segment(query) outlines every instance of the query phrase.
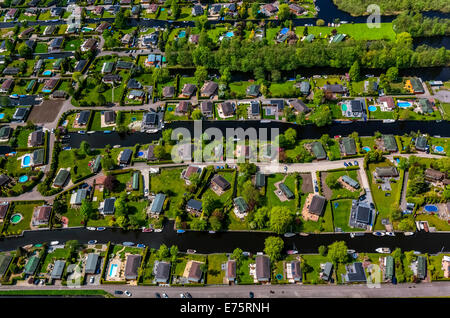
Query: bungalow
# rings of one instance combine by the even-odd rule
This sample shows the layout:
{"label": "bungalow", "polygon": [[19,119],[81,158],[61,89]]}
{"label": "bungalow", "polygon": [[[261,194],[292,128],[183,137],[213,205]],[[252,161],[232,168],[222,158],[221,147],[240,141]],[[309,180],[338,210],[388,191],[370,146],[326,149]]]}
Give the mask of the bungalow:
{"label": "bungalow", "polygon": [[116,120],[116,113],[113,111],[106,111],[103,113],[104,119],[105,124],[110,125],[115,124]]}
{"label": "bungalow", "polygon": [[200,4],[196,4],[192,7],[191,14],[192,16],[196,16],[203,15],[203,8]]}
{"label": "bungalow", "polygon": [[186,205],[186,211],[191,214],[198,217],[201,216],[202,212],[202,202],[194,199],[189,199]]}
{"label": "bungalow", "polygon": [[50,9],[50,13],[52,17],[61,17],[62,13],[63,15],[64,9],[65,8],[59,7],[54,7]]}
{"label": "bungalow", "polygon": [[145,96],[145,92],[140,90],[131,90],[128,95],[127,97],[132,100],[138,99],[139,100],[143,101],[143,100]]}
{"label": "bungalow", "polygon": [[397,168],[393,166],[389,166],[385,167],[376,167],[375,172],[375,177],[380,178],[389,178],[398,177],[399,175]]}
{"label": "bungalow", "polygon": [[310,193],[307,198],[306,200],[302,211],[302,215],[305,220],[311,220],[315,222],[317,222],[322,215],[325,207],[326,201],[325,197],[312,193]]}
{"label": "bungalow", "polygon": [[271,274],[270,267],[270,259],[266,256],[262,255],[258,255],[257,257],[256,255],[256,280],[259,282],[269,282]]}
{"label": "bungalow", "polygon": [[427,151],[429,147],[428,146],[428,142],[426,137],[424,136],[419,136],[416,138],[415,145],[416,150],[423,151]]}
{"label": "bungalow", "polygon": [[397,152],[398,150],[397,144],[394,136],[392,135],[383,135],[382,137],[384,148],[385,151],[392,152]]}
{"label": "bungalow", "polygon": [[228,284],[237,282],[236,281],[236,274],[237,268],[236,261],[234,260],[229,260],[226,262],[225,271],[225,279]]}
{"label": "bungalow", "polygon": [[157,283],[161,283],[166,284],[168,281],[170,277],[170,270],[171,266],[169,262],[161,261],[156,260],[154,266],[153,273],[154,271],[155,281]]}
{"label": "bungalow", "polygon": [[211,180],[211,187],[213,191],[220,195],[222,194],[229,189],[231,185],[225,178],[218,174],[216,174]]}
{"label": "bungalow", "polygon": [[104,10],[103,6],[96,6],[92,11],[93,14],[96,15],[100,15],[102,14]]}
{"label": "bungalow", "polygon": [[12,256],[8,255],[0,255],[0,278],[2,278],[5,274],[6,273],[13,258]]}
{"label": "bungalow", "polygon": [[278,12],[278,8],[273,5],[274,4],[269,3],[262,6],[260,10],[263,14],[269,17],[274,15]]}
{"label": "bungalow", "polygon": [[184,115],[188,114],[191,107],[191,103],[188,101],[180,101],[175,110],[175,114],[178,115]]}
{"label": "bungalow", "polygon": [[4,187],[8,185],[12,180],[9,176],[5,174],[1,174],[0,177],[0,187]]}
{"label": "bungalow", "polygon": [[7,141],[8,141],[12,131],[12,128],[7,126],[4,126],[0,128],[0,141],[4,142]]}
{"label": "bungalow", "polygon": [[306,106],[306,105],[302,100],[298,99],[296,99],[288,101],[289,105],[294,108],[295,112],[295,113],[299,114],[300,113],[308,113],[312,110]]}
{"label": "bungalow", "polygon": [[260,105],[259,101],[250,101],[250,106],[248,110],[248,113],[249,119],[259,119],[260,117]]}
{"label": "bungalow", "polygon": [[62,169],[61,169],[55,178],[53,185],[55,187],[57,187],[62,188],[66,182],[70,175],[70,173],[68,170]]}
{"label": "bungalow", "polygon": [[116,198],[114,197],[113,197],[105,199],[100,205],[99,208],[99,212],[104,215],[113,215],[115,212],[115,204]]}
{"label": "bungalow", "polygon": [[155,145],[149,145],[148,149],[147,150],[146,159],[149,161],[153,161],[157,160],[156,155],[155,157],[154,151]]}
{"label": "bungalow", "polygon": [[378,98],[378,104],[382,105],[381,106],[381,109],[385,111],[390,111],[394,110],[396,106],[394,101],[393,97],[389,96],[383,96]]}
{"label": "bungalow", "polygon": [[318,160],[322,160],[327,158],[327,155],[323,146],[321,142],[314,142],[312,143],[311,144],[311,148],[312,152],[316,158]]}
{"label": "bungalow", "polygon": [[47,25],[43,32],[44,37],[45,36],[49,36],[53,34],[56,30],[56,26],[54,25],[49,25],[48,27]]}
{"label": "bungalow", "polygon": [[92,51],[96,48],[97,44],[97,40],[94,38],[90,38],[86,40],[85,40],[83,44],[82,44],[80,49],[81,49],[82,52]]}
{"label": "bungalow", "polygon": [[25,9],[24,14],[24,15],[29,17],[36,16],[38,14],[39,10],[40,9],[36,8],[32,7],[34,8],[29,8]]}
{"label": "bungalow", "polygon": [[255,175],[255,187],[260,188],[264,187],[265,185],[265,174],[261,173],[262,172],[257,172]]}
{"label": "bungalow", "polygon": [[190,177],[196,174],[199,175],[201,172],[201,168],[198,168],[200,167],[189,165],[186,169],[182,171],[181,176],[185,181],[185,183],[189,185],[191,183],[190,181]]}
{"label": "bungalow", "polygon": [[422,112],[422,113],[426,114],[430,114],[434,112],[432,104],[429,99],[421,98],[423,99],[419,99],[419,105]]}
{"label": "bungalow", "polygon": [[24,267],[24,274],[31,276],[35,273],[38,266],[40,262],[40,258],[37,256],[31,256],[28,260]]}
{"label": "bungalow", "polygon": [[35,167],[40,166],[45,164],[45,150],[42,148],[34,150],[32,154],[33,158],[32,162],[33,162],[32,166]]}
{"label": "bungalow", "polygon": [[345,156],[354,155],[356,155],[356,144],[354,139],[350,137],[342,137],[340,141],[340,149],[341,153]]}
{"label": "bungalow", "polygon": [[125,267],[125,279],[129,280],[133,280],[137,279],[138,274],[138,270],[140,266],[142,260],[142,256],[140,255],[135,255],[129,254],[127,257]]}
{"label": "bungalow", "polygon": [[44,82],[44,85],[42,89],[42,92],[49,93],[51,93],[56,87],[59,82],[59,79],[57,78],[55,79],[49,79]]}
{"label": "bungalow", "polygon": [[166,98],[173,98],[175,94],[175,87],[171,86],[167,86],[163,88],[163,97]]}
{"label": "bungalow", "polygon": [[130,149],[125,149],[120,153],[119,158],[119,163],[123,165],[127,165],[130,161],[132,154],[132,150]]}
{"label": "bungalow", "polygon": [[101,72],[103,74],[109,73],[113,72],[115,64],[114,62],[105,62],[102,67]]}
{"label": "bungalow", "polygon": [[52,39],[48,47],[48,52],[55,52],[61,50],[63,42],[63,37],[57,37],[53,39]]}
{"label": "bungalow", "polygon": [[194,44],[198,44],[200,36],[197,34],[192,34],[191,36],[190,34],[189,41],[189,42]]}
{"label": "bungalow", "polygon": [[416,78],[414,78],[406,80],[405,87],[405,89],[414,94],[423,94],[424,92],[423,84],[422,84],[421,80]]}
{"label": "bungalow", "polygon": [[[111,24],[107,22],[104,22],[100,23],[98,27],[94,30],[99,33],[103,33],[103,32],[111,27]],[[102,9],[104,8],[102,7],[98,7]]]}
{"label": "bungalow", "polygon": [[140,175],[139,171],[135,171],[133,174],[131,186],[132,188],[132,190],[137,191],[139,188]]}
{"label": "bungalow", "polygon": [[[141,45],[147,48],[156,48],[156,47],[158,43],[159,33],[160,32],[156,31],[151,34],[143,37],[141,41]],[[149,60],[149,56],[148,55],[146,62],[147,65],[147,60]],[[152,62],[151,64],[153,64]]]}
{"label": "bungalow", "polygon": [[134,64],[131,62],[123,61],[119,60],[116,65],[116,69],[119,70],[129,70],[133,68]]}
{"label": "bungalow", "polygon": [[189,98],[195,93],[196,89],[196,85],[188,83],[186,83],[183,88],[181,93],[181,97],[185,98]]}
{"label": "bungalow", "polygon": [[367,281],[365,271],[361,262],[357,262],[349,265],[346,265],[346,269],[347,271],[345,275],[344,276],[344,282],[351,283],[361,282],[365,282]]}
{"label": "bungalow", "polygon": [[14,19],[18,12],[18,9],[14,8],[10,9],[9,9],[5,15],[5,18],[8,19]]}
{"label": "bungalow", "polygon": [[120,83],[122,81],[122,77],[120,75],[116,74],[107,74],[102,78],[102,82],[106,83],[107,84],[111,84]]}
{"label": "bungalow", "polygon": [[35,31],[34,27],[29,27],[31,28],[28,28],[23,31],[19,34],[19,38],[24,38],[28,37]]}
{"label": "bungalow", "polygon": [[9,202],[4,202],[0,203],[0,222],[4,222],[9,206]]}
{"label": "bungalow", "polygon": [[345,39],[346,35],[347,34],[337,34],[333,36],[330,39],[329,43],[337,43],[341,42]]}
{"label": "bungalow", "polygon": [[35,147],[40,146],[44,144],[44,133],[42,130],[38,130],[31,133],[29,137],[29,144],[31,147]]}
{"label": "bungalow", "polygon": [[425,179],[432,182],[441,181],[445,178],[445,173],[442,172],[434,169],[429,168],[425,170],[424,175]]}
{"label": "bungalow", "polygon": [[342,107],[342,112],[344,116],[349,117],[357,117],[362,118],[365,113],[364,108],[365,110],[365,105],[363,100],[352,100],[341,103],[343,104],[341,105],[346,107]]}
{"label": "bungalow", "polygon": [[211,101],[202,101],[200,104],[200,109],[202,113],[203,116],[208,117],[212,117],[213,115],[213,102]]}
{"label": "bungalow", "polygon": [[426,278],[427,274],[427,258],[423,256],[418,256],[417,265],[417,277],[422,280]]}
{"label": "bungalow", "polygon": [[62,279],[62,277],[64,270],[66,262],[65,260],[56,260],[54,264],[54,266],[50,276],[52,280],[58,280]]}
{"label": "bungalow", "polygon": [[7,67],[3,70],[2,74],[4,75],[8,75],[13,76],[18,74],[20,70],[19,68],[15,67]]}
{"label": "bungalow", "polygon": [[97,269],[99,258],[100,255],[97,253],[89,253],[86,260],[85,271],[86,274],[95,274]]}
{"label": "bungalow", "polygon": [[157,4],[153,3],[148,6],[146,11],[151,14],[156,13],[156,10],[157,12],[159,6]]}
{"label": "bungalow", "polygon": [[288,281],[294,283],[298,283],[302,282],[301,262],[297,260],[293,260],[295,261],[286,262],[286,277]]}
{"label": "bungalow", "polygon": [[24,121],[28,113],[29,109],[30,108],[24,107],[18,107],[13,115],[12,119],[17,122]]}
{"label": "bungalow", "polygon": [[68,95],[65,91],[61,90],[57,90],[52,93],[52,98],[55,99],[66,99]]}
{"label": "bungalow", "polygon": [[141,125],[141,130],[158,128],[157,127],[158,125],[158,116],[157,114],[152,112],[148,112],[143,115],[143,119]]}
{"label": "bungalow", "polygon": [[189,261],[186,266],[187,267],[189,266],[188,274],[187,278],[189,282],[196,283],[200,282],[203,273],[201,267],[201,265],[202,263],[195,261]]}
{"label": "bungalow", "polygon": [[151,204],[150,208],[150,212],[151,216],[154,216],[159,217],[163,209],[164,204],[166,197],[166,195],[162,193],[158,193],[155,197]]}
{"label": "bungalow", "polygon": [[384,269],[384,276],[385,280],[392,281],[392,280],[394,277],[394,261],[393,257],[389,255],[390,256],[385,257],[383,261]]}
{"label": "bungalow", "polygon": [[77,127],[85,127],[87,124],[90,117],[91,111],[87,110],[85,110],[78,113],[75,120],[75,123]]}
{"label": "bungalow", "polygon": [[303,82],[296,83],[295,86],[297,88],[299,88],[302,95],[308,95],[310,91],[311,86],[309,81],[301,81]]}
{"label": "bungalow", "polygon": [[258,85],[249,85],[246,90],[246,94],[247,96],[256,98],[257,97],[260,95],[260,86]]}
{"label": "bungalow", "polygon": [[288,199],[293,199],[295,196],[293,192],[287,187],[285,183],[280,183],[279,186],[279,188],[286,197]]}
{"label": "bungalow", "polygon": [[78,189],[77,191],[72,193],[70,200],[70,204],[73,206],[78,206],[82,204],[83,200],[86,200],[88,196],[88,189]]}
{"label": "bungalow", "polygon": [[241,219],[243,219],[248,213],[249,208],[245,200],[241,197],[235,197],[237,198],[233,199],[234,207],[234,212],[237,217]]}
{"label": "bungalow", "polygon": [[14,85],[14,80],[12,79],[6,79],[2,84],[0,90],[1,93],[7,93],[11,90]]}
{"label": "bungalow", "polygon": [[343,181],[341,182],[348,186],[353,190],[353,189],[357,189],[361,187],[360,186],[358,182],[351,178],[347,175],[343,175],[339,180]]}
{"label": "bungalow", "polygon": [[284,110],[284,100],[270,100],[263,102],[263,104],[265,109],[266,115],[282,115]]}
{"label": "bungalow", "polygon": [[362,202],[358,200],[353,200],[352,203],[352,208],[351,206],[349,225],[354,228],[358,228],[366,230],[369,230],[373,222],[376,215],[374,210],[370,206],[367,202]]}
{"label": "bungalow", "polygon": [[122,46],[123,45],[127,45],[131,44],[131,43],[133,39],[133,37],[130,33],[126,33],[121,39]]}
{"label": "bungalow", "polygon": [[321,271],[319,275],[322,280],[329,281],[332,277],[331,278],[332,274],[333,264],[330,262],[326,262],[325,264],[321,265]]}
{"label": "bungalow", "polygon": [[218,104],[218,106],[219,116],[221,113],[224,118],[231,117],[234,115],[235,111],[234,104],[230,102],[226,101],[225,102]]}
{"label": "bungalow", "polygon": [[42,205],[44,206],[39,206],[34,209],[32,219],[32,225],[36,227],[42,225],[47,225],[49,221],[52,209],[52,207],[50,206]]}
{"label": "bungalow", "polygon": [[298,4],[289,4],[289,8],[292,13],[296,15],[300,15],[304,13],[306,11],[305,8],[302,7],[297,5]]}
{"label": "bungalow", "polygon": [[210,81],[204,84],[201,89],[201,97],[204,97],[209,98],[217,93],[218,85],[216,82]]}
{"label": "bungalow", "polygon": [[338,94],[344,94],[346,93],[346,89],[343,85],[339,84],[327,84],[323,86],[323,89],[325,93]]}
{"label": "bungalow", "polygon": [[140,82],[133,78],[132,78],[128,81],[127,85],[127,89],[142,89],[143,86],[142,85]]}

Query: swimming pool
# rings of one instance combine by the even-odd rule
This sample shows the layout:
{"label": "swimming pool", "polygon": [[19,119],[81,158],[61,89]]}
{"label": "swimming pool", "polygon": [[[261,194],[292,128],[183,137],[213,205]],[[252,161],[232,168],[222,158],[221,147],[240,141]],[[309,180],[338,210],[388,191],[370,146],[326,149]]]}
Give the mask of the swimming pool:
{"label": "swimming pool", "polygon": [[227,37],[233,37],[234,35],[235,34],[231,31],[228,32],[224,35]]}
{"label": "swimming pool", "polygon": [[111,277],[115,277],[117,273],[117,271],[118,265],[116,264],[112,264],[110,268],[109,275]]}
{"label": "swimming pool", "polygon": [[46,93],[50,93],[52,91],[48,89],[43,89],[42,92]]}
{"label": "swimming pool", "polygon": [[403,108],[407,108],[412,106],[413,105],[409,102],[399,102],[397,103],[398,107]]}
{"label": "swimming pool", "polygon": [[280,34],[284,35],[285,34],[289,31],[289,28],[283,28],[280,32]]}
{"label": "swimming pool", "polygon": [[445,149],[441,146],[436,146],[435,149],[436,152],[443,152],[444,150]]}
{"label": "swimming pool", "polygon": [[341,107],[342,111],[347,111],[347,105],[346,104],[342,104]]}
{"label": "swimming pool", "polygon": [[31,156],[29,155],[25,155],[22,160],[22,167],[29,167],[31,164]]}
{"label": "swimming pool", "polygon": [[438,207],[434,205],[427,205],[424,207],[425,211],[430,212],[436,212],[438,211]]}
{"label": "swimming pool", "polygon": [[178,36],[178,38],[184,38],[186,34],[186,31],[182,30],[182,32],[181,30]]}
{"label": "swimming pool", "polygon": [[144,152],[140,151],[138,153],[139,158],[140,156],[141,158],[144,154]]}
{"label": "swimming pool", "polygon": [[44,76],[51,76],[52,75],[52,71],[48,70],[46,70],[41,74]]}
{"label": "swimming pool", "polygon": [[366,146],[362,147],[362,149],[366,152],[368,152],[372,149],[370,147]]}
{"label": "swimming pool", "polygon": [[89,32],[93,30],[92,28],[87,27],[83,27],[82,30],[82,32]]}
{"label": "swimming pool", "polygon": [[372,105],[373,106],[369,106],[368,109],[369,111],[373,112],[377,110],[377,107]]}
{"label": "swimming pool", "polygon": [[22,183],[27,182],[29,178],[27,175],[23,175],[19,177],[19,182]]}
{"label": "swimming pool", "polygon": [[5,115],[4,113],[0,113],[0,119],[2,119],[6,116]]}

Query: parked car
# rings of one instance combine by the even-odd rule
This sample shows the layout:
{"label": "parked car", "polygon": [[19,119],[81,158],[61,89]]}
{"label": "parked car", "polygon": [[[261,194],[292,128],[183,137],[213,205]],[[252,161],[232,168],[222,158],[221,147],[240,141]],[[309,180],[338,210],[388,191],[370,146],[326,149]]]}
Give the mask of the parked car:
{"label": "parked car", "polygon": [[126,290],[125,292],[124,292],[126,296],[131,297],[132,296],[131,292],[130,292]]}
{"label": "parked car", "polygon": [[162,294],[163,298],[169,298],[167,294],[165,293]]}
{"label": "parked car", "polygon": [[360,165],[357,163],[359,162],[355,160],[354,163],[355,167],[356,166]]}
{"label": "parked car", "polygon": [[370,208],[375,209],[375,207],[374,203],[371,202],[370,204]]}
{"label": "parked car", "polygon": [[115,290],[114,293],[114,294],[119,295],[123,294],[123,292],[119,290]]}
{"label": "parked car", "polygon": [[186,298],[192,298],[191,294],[188,292],[185,293]]}
{"label": "parked car", "polygon": [[157,291],[155,294],[156,298],[161,298],[161,296]]}
{"label": "parked car", "polygon": [[350,162],[348,162],[349,167],[350,166],[352,166],[354,165]]}
{"label": "parked car", "polygon": [[249,297],[252,298],[254,298],[254,294],[251,290],[249,293]]}
{"label": "parked car", "polygon": [[182,293],[180,293],[180,298],[186,298],[186,296]]}
{"label": "parked car", "polygon": [[315,186],[314,190],[315,188],[315,192],[319,192],[319,190],[318,186]]}
{"label": "parked car", "polygon": [[344,166],[347,167],[348,167],[348,165],[345,161],[344,163]]}

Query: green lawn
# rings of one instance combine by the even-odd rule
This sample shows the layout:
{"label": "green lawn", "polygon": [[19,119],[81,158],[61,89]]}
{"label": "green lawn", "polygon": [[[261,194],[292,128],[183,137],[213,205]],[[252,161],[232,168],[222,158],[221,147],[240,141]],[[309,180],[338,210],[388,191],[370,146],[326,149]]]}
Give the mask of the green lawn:
{"label": "green lawn", "polygon": [[[267,177],[267,189],[266,196],[267,200],[266,204],[270,209],[275,206],[284,206],[288,207],[291,211],[295,212],[295,199],[293,199],[282,202],[280,200],[274,191],[276,190],[275,183],[282,181],[286,174],[282,174],[272,174]],[[295,193],[295,178],[293,174],[289,174],[284,182],[286,186],[290,189],[292,193]]]}
{"label": "green lawn", "polygon": [[[314,34],[317,41],[318,37],[325,38],[329,38],[333,29],[336,29],[340,34],[344,34],[357,40],[379,40],[384,39],[393,40],[397,37],[392,27],[392,23],[381,23],[381,28],[369,28],[366,23],[353,23],[349,24],[343,24],[337,28],[324,26],[323,27],[313,26],[308,26],[308,34]],[[296,27],[295,31],[299,38],[303,37],[304,27]]]}
{"label": "green lawn", "polygon": [[226,263],[228,259],[228,257],[224,254],[211,254],[209,255],[208,256],[208,263],[207,280],[207,284],[223,284],[224,277],[225,275],[225,271],[221,269],[222,264]]}
{"label": "green lawn", "polygon": [[304,277],[303,283],[306,284],[314,284],[323,283],[319,276],[320,270],[320,264],[323,264],[327,262],[331,262],[331,259],[319,255],[315,255],[309,254],[307,255],[301,255],[303,262],[304,260],[308,264],[311,269],[311,271],[304,273],[303,277]]}
{"label": "green lawn", "polygon": [[431,227],[435,227],[437,232],[438,231],[450,231],[450,225],[448,222],[441,219],[436,215],[424,214],[417,214],[415,220],[418,221],[428,221],[429,226]]}
{"label": "green lawn", "polygon": [[41,269],[41,273],[46,273],[48,265],[51,263],[52,263],[57,260],[63,259],[67,259],[67,258],[69,255],[69,250],[64,248],[56,248],[52,253],[48,253],[45,258],[44,262],[42,264]]}
{"label": "green lawn", "polygon": [[71,167],[70,173],[72,178],[72,180],[80,178],[88,175],[92,173],[92,171],[88,164],[90,161],[95,160],[96,156],[101,153],[98,151],[92,151],[92,155],[86,156],[88,155],[83,155],[76,157],[75,153],[80,150],[76,149],[70,149],[72,150],[61,151],[59,154],[59,165],[58,169],[61,168],[67,168]]}
{"label": "green lawn", "polygon": [[[333,192],[332,195],[331,199],[335,199],[348,198],[355,199],[359,198],[361,190],[351,191],[341,186],[339,188],[335,189],[331,188],[332,192]],[[348,176],[359,183],[357,170],[349,170],[345,171],[327,172],[327,175],[326,180],[331,174],[331,178],[336,180],[340,177],[346,175]],[[326,185],[330,186],[328,183]]]}
{"label": "green lawn", "polygon": [[237,280],[239,284],[253,284],[254,280],[253,276],[250,276],[249,271],[249,264],[255,263],[255,261],[253,258],[245,257],[244,258],[241,263],[237,268],[236,277],[237,275]]}
{"label": "green lawn", "polygon": [[9,214],[12,215],[16,213],[20,213],[23,217],[23,218],[19,223],[15,224],[9,223],[8,228],[7,226],[6,233],[9,234],[20,234],[25,230],[29,230],[31,229],[30,225],[32,218],[34,208],[39,205],[43,203],[25,203],[27,202],[22,203],[18,203],[16,202],[13,212],[13,213]]}
{"label": "green lawn", "polygon": [[[333,216],[335,229],[337,227],[341,228],[342,231],[347,232],[360,231],[364,231],[361,229],[353,228],[349,226],[349,221],[352,203],[352,199],[344,199],[340,200],[336,200],[332,202]],[[337,208],[336,206],[337,203]]]}

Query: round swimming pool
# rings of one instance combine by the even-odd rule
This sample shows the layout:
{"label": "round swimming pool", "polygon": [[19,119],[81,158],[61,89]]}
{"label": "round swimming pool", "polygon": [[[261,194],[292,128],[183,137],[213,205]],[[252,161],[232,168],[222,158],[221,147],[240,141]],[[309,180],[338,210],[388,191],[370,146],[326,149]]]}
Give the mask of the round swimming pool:
{"label": "round swimming pool", "polygon": [[30,166],[31,162],[31,158],[30,155],[27,155],[23,157],[22,162],[22,167],[26,167]]}
{"label": "round swimming pool", "polygon": [[424,207],[425,211],[430,212],[436,212],[438,211],[438,207],[434,205],[427,205]]}
{"label": "round swimming pool", "polygon": [[372,149],[370,147],[366,146],[362,147],[362,149],[366,152],[368,152]]}
{"label": "round swimming pool", "polygon": [[436,146],[435,149],[435,151],[439,152],[443,152],[444,150],[445,149],[441,146]]}
{"label": "round swimming pool", "polygon": [[369,106],[368,109],[369,111],[373,112],[377,110],[377,107],[372,105],[373,106]]}
{"label": "round swimming pool", "polygon": [[19,177],[19,182],[22,183],[27,182],[29,178],[27,175],[23,175]]}
{"label": "round swimming pool", "polygon": [[140,157],[144,155],[144,152],[140,151],[139,150],[138,155]]}
{"label": "round swimming pool", "polygon": [[23,218],[23,217],[20,213],[16,213],[12,215],[10,221],[12,224],[16,224],[20,222]]}
{"label": "round swimming pool", "polygon": [[342,104],[341,107],[342,111],[347,111],[347,105],[346,104]]}

